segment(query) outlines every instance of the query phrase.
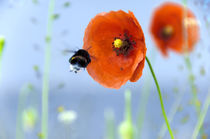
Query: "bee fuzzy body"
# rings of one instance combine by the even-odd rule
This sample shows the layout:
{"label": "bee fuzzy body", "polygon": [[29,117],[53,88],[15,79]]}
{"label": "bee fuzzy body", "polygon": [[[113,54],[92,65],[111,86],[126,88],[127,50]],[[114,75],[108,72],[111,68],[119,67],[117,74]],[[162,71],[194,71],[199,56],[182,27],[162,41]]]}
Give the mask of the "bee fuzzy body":
{"label": "bee fuzzy body", "polygon": [[73,72],[77,73],[77,72],[81,71],[81,70],[86,68],[91,61],[89,53],[85,50],[83,49],[79,49],[79,50],[75,52],[75,54],[69,59],[70,67],[70,71]]}

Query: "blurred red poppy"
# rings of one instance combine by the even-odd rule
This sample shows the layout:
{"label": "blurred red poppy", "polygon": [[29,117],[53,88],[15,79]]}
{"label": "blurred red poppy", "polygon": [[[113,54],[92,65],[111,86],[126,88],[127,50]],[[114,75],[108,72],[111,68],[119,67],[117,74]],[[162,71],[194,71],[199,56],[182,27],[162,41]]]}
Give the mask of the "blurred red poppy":
{"label": "blurred red poppy", "polygon": [[105,87],[118,89],[128,81],[135,82],[141,77],[144,66],[146,53],[146,48],[144,35],[140,25],[132,12],[130,11],[127,13],[121,10],[117,11],[112,11],[108,13],[101,13],[97,15],[91,20],[86,29],[84,37],[84,42],[83,49],[87,50],[90,55],[91,55],[92,59],[91,63],[87,66],[87,70],[90,76],[96,81]]}
{"label": "blurred red poppy", "polygon": [[164,56],[168,56],[168,50],[170,49],[178,53],[189,52],[193,50],[194,45],[198,42],[199,38],[199,26],[195,16],[194,15],[189,9],[184,8],[184,6],[175,3],[169,2],[167,2],[155,9],[151,22],[150,30],[153,37],[157,46],[161,51]]}

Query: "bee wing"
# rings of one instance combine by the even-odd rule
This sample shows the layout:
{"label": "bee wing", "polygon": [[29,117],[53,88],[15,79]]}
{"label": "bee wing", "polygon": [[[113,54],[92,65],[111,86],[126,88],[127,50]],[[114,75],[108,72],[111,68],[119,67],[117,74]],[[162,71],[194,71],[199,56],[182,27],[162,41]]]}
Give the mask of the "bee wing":
{"label": "bee wing", "polygon": [[67,49],[63,49],[65,50],[62,50],[62,54],[65,55],[69,53],[76,53],[76,51],[71,50]]}
{"label": "bee wing", "polygon": [[66,49],[64,50],[63,51],[63,52],[70,53],[75,53],[76,51]]}

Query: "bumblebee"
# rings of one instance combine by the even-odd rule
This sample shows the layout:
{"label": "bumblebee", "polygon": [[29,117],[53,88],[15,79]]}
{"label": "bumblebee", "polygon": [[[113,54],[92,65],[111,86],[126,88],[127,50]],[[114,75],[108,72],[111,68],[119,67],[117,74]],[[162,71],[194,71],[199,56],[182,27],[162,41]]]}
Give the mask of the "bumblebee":
{"label": "bumblebee", "polygon": [[86,50],[82,49],[78,49],[80,50],[76,51],[74,55],[69,59],[70,67],[70,72],[74,72],[76,73],[82,70],[83,69],[85,69],[91,61],[90,55],[89,54]]}

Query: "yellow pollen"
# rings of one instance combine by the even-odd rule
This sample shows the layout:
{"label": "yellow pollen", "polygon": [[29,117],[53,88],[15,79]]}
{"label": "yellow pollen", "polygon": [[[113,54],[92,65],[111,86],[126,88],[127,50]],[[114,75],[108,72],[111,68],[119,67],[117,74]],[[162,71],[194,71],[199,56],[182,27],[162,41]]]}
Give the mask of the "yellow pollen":
{"label": "yellow pollen", "polygon": [[165,35],[171,35],[173,32],[174,31],[172,26],[168,25],[164,27],[163,31]]}
{"label": "yellow pollen", "polygon": [[71,60],[75,59],[75,57],[74,58],[73,56]]}
{"label": "yellow pollen", "polygon": [[123,45],[123,41],[121,39],[117,39],[113,42],[115,43],[113,44],[115,48],[119,48]]}

